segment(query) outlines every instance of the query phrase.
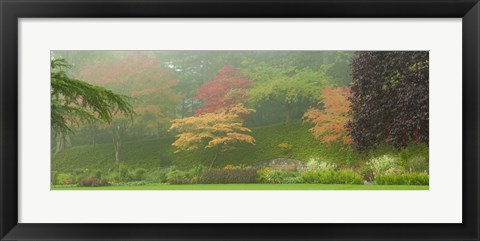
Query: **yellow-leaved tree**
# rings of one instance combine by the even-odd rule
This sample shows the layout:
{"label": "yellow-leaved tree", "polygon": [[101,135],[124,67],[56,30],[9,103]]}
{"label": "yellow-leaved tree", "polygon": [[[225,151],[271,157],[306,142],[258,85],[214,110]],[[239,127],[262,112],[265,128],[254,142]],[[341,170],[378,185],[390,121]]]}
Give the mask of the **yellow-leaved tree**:
{"label": "yellow-leaved tree", "polygon": [[215,148],[215,153],[209,167],[213,166],[217,157],[220,152],[232,149],[234,144],[240,142],[248,143],[254,145],[256,140],[250,135],[251,130],[243,126],[243,118],[256,110],[246,108],[240,104],[228,109],[223,109],[213,113],[207,113],[200,115],[174,120],[169,130],[178,132],[176,139],[172,145],[177,148],[176,152],[181,151],[190,151],[202,148]]}

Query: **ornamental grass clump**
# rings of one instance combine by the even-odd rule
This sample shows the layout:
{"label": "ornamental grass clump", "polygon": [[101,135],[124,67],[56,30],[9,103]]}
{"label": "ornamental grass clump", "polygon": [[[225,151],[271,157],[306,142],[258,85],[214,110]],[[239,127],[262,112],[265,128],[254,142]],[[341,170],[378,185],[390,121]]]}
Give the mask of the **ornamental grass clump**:
{"label": "ornamental grass clump", "polygon": [[318,158],[310,158],[306,165],[305,171],[332,171],[336,169],[337,167],[337,165],[328,161],[321,160]]}
{"label": "ornamental grass clump", "polygon": [[398,167],[397,160],[396,158],[390,155],[383,155],[383,156],[371,159],[366,165],[371,171],[373,175],[374,179],[379,176],[392,174],[398,171]]}
{"label": "ornamental grass clump", "polygon": [[276,184],[285,183],[289,183],[293,182],[298,183],[298,179],[296,180],[290,179],[293,178],[297,178],[299,175],[299,173],[291,171],[283,170],[274,170],[267,168],[265,168],[258,171],[258,178],[259,182],[263,183]]}

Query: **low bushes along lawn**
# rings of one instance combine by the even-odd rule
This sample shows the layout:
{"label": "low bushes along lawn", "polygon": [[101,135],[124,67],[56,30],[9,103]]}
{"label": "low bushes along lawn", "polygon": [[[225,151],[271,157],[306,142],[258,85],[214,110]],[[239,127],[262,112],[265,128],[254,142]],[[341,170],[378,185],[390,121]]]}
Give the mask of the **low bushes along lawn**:
{"label": "low bushes along lawn", "polygon": [[195,184],[191,185],[189,184],[181,185],[159,184],[149,184],[141,186],[115,186],[93,187],[58,186],[52,186],[52,190],[428,190],[429,186],[399,185],[364,185],[332,184]]}

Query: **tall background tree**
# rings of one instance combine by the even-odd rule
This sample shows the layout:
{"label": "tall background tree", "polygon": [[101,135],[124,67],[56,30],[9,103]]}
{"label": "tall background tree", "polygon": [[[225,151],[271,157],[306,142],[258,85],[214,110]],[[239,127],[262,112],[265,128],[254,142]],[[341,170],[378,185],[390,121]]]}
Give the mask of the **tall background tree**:
{"label": "tall background tree", "polygon": [[316,71],[310,68],[298,69],[294,67],[283,68],[260,64],[251,67],[245,71],[246,75],[255,81],[252,87],[247,93],[248,103],[257,109],[260,114],[280,110],[285,124],[293,120],[291,119],[300,119],[303,114],[310,105],[317,102],[319,98],[318,94],[331,80],[323,71],[319,70]]}
{"label": "tall background tree", "polygon": [[237,104],[245,102],[247,90],[251,86],[252,81],[242,74],[240,69],[235,68],[231,66],[224,66],[213,79],[207,82],[200,87],[195,98],[201,100],[203,103],[203,107],[196,110],[196,114],[201,114],[215,111],[221,109],[225,109],[233,106]]}
{"label": "tall background tree", "polygon": [[175,93],[174,88],[178,83],[177,79],[173,76],[171,69],[163,66],[161,62],[153,53],[145,52],[135,52],[123,52],[113,53],[109,61],[94,61],[90,64],[86,64],[80,68],[76,75],[87,81],[132,97],[135,100],[132,105],[137,115],[133,119],[116,116],[109,126],[115,151],[115,159],[117,163],[122,162],[122,149],[123,143],[128,135],[135,137],[155,136],[156,137],[166,134],[171,120],[176,117],[176,106],[181,98]]}
{"label": "tall background tree", "polygon": [[[72,132],[72,126],[79,125],[83,123],[90,123],[97,121],[110,122],[116,113],[132,114],[133,112],[127,96],[120,95],[104,88],[92,85],[80,80],[72,78],[66,73],[65,69],[71,66],[63,59],[51,59],[51,127],[54,134],[61,143],[67,134]],[[57,151],[59,151],[63,145],[57,143]]]}
{"label": "tall background tree", "polygon": [[351,87],[351,112],[352,120],[347,124],[356,149],[363,150],[373,147],[383,142],[391,143],[395,148],[401,148],[412,142],[421,142],[428,143],[429,137],[429,53],[425,51],[364,51],[355,53],[352,66],[353,83]]}

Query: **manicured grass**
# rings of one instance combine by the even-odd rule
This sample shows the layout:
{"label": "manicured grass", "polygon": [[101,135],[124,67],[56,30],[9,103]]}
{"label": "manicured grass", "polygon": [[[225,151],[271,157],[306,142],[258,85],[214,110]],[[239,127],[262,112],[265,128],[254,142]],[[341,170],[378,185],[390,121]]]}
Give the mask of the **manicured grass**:
{"label": "manicured grass", "polygon": [[207,184],[185,185],[155,184],[150,184],[142,186],[117,186],[95,187],[76,187],[68,186],[64,187],[60,186],[52,186],[52,190],[429,190],[429,186],[418,186],[396,185],[355,185],[333,184]]}

